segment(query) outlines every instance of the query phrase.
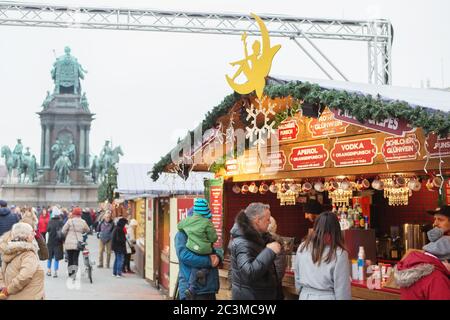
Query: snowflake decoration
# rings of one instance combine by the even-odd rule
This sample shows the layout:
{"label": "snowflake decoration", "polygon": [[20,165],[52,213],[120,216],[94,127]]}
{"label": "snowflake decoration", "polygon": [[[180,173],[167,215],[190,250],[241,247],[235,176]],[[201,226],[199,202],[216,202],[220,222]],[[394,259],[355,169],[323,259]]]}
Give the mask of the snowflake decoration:
{"label": "snowflake decoration", "polygon": [[[265,145],[268,137],[270,133],[275,133],[273,126],[275,125],[275,121],[269,122],[269,115],[275,115],[273,103],[269,103],[267,110],[262,106],[262,101],[256,99],[257,107],[252,102],[250,109],[246,109],[248,114],[246,120],[252,119],[250,125],[252,126],[247,126],[246,129],[247,133],[245,137],[250,139],[250,143],[254,146]],[[264,125],[260,128],[258,128],[257,123],[257,119],[260,114],[264,115]]]}

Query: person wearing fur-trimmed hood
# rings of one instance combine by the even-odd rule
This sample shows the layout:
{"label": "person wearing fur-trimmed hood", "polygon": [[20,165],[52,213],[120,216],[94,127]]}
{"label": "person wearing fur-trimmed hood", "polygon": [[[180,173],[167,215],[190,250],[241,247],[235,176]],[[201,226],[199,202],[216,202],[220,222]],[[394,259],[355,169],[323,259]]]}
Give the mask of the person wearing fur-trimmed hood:
{"label": "person wearing fur-trimmed hood", "polygon": [[3,262],[0,274],[0,282],[1,286],[0,299],[17,300],[40,300],[44,299],[44,270],[41,265],[37,253],[38,247],[33,242],[34,236],[34,232],[31,226],[26,223],[19,222],[13,226],[11,233],[7,234],[8,239],[2,238],[0,251],[2,252]]}

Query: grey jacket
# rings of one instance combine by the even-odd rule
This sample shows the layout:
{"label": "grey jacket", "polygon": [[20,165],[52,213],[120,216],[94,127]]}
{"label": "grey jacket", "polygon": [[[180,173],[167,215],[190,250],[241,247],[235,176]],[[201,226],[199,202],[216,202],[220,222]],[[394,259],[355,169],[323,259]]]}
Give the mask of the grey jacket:
{"label": "grey jacket", "polygon": [[[347,252],[341,249],[337,249],[335,260],[329,263],[322,262],[319,266],[313,263],[312,259],[311,250],[308,248],[300,252],[301,244],[296,256],[294,272],[295,274],[295,286],[300,292],[299,300],[351,300],[351,291],[350,268],[348,256]],[[326,256],[330,247],[326,247],[324,251],[323,257],[327,257]]]}

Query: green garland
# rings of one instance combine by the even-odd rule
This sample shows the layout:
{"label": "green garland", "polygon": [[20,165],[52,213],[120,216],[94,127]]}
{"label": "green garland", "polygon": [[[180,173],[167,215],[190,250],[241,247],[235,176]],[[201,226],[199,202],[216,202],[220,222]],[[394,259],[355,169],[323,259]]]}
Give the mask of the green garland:
{"label": "green garland", "polygon": [[[295,100],[318,105],[322,107],[326,106],[346,112],[355,117],[359,122],[363,123],[368,120],[373,120],[379,122],[391,117],[404,119],[413,126],[422,128],[426,134],[433,132],[442,137],[447,137],[450,131],[450,113],[426,108],[420,106],[412,107],[406,102],[402,101],[384,101],[380,95],[375,96],[359,94],[335,89],[330,90],[321,88],[319,85],[306,82],[293,81],[285,84],[270,84],[266,85],[264,93],[272,99],[292,96]],[[215,126],[218,119],[222,116],[226,115],[229,111],[243,96],[235,92],[229,95],[217,106],[207,113],[202,123],[202,130],[204,131]],[[171,162],[170,152],[154,165],[151,177],[155,182],[164,170]],[[275,117],[276,126],[285,119],[294,115],[300,111],[299,104],[294,103],[294,105],[286,110],[277,114]],[[194,132],[189,132],[192,136]]]}

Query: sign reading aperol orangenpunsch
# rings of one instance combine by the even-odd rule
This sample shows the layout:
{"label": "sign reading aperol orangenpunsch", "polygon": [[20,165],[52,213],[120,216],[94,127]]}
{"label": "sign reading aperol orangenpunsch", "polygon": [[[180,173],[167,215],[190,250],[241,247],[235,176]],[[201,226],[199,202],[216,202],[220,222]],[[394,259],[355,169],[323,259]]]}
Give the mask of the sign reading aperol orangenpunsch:
{"label": "sign reading aperol orangenpunsch", "polygon": [[313,118],[309,123],[308,128],[313,138],[326,137],[330,135],[336,135],[346,133],[347,127],[348,129],[349,124],[335,118],[334,114],[327,107],[318,119]]}
{"label": "sign reading aperol orangenpunsch", "polygon": [[375,143],[373,138],[365,138],[367,139],[352,140],[350,141],[336,142],[331,152],[331,158],[336,168],[337,167],[355,166],[362,165],[372,165],[377,154],[377,147]]}
{"label": "sign reading aperol orangenpunsch", "polygon": [[328,152],[322,143],[318,145],[316,145],[297,147],[293,147],[289,157],[289,161],[292,166],[292,170],[302,170],[309,169],[324,168],[329,156]]}

